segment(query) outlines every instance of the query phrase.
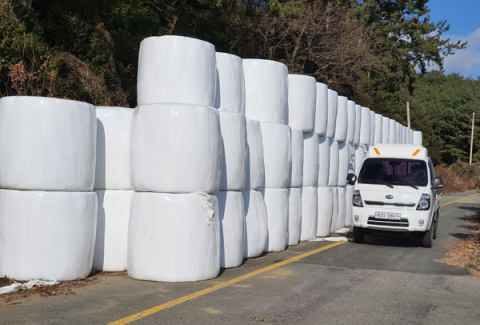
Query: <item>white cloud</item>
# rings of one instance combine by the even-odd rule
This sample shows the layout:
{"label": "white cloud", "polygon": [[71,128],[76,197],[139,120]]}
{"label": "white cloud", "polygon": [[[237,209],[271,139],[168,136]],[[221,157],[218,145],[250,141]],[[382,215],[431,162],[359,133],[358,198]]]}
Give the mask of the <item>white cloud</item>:
{"label": "white cloud", "polygon": [[453,55],[446,57],[444,61],[444,69],[446,73],[458,73],[466,77],[471,77],[475,78],[480,76],[480,28],[470,34],[465,36],[454,36],[450,35],[444,37],[450,39],[451,43],[455,43],[459,40],[463,41],[468,41],[467,48],[462,50],[459,50]]}

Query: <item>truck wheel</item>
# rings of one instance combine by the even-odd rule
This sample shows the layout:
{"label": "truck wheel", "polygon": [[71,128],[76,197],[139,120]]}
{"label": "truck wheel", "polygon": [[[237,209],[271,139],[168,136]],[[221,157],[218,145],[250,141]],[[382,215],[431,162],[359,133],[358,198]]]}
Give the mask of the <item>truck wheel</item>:
{"label": "truck wheel", "polygon": [[437,238],[438,228],[439,219],[437,215],[436,221],[435,219],[433,226],[434,228],[433,235],[433,239],[436,239]]}
{"label": "truck wheel", "polygon": [[433,235],[434,231],[433,229],[434,225],[432,223],[432,226],[428,231],[424,233],[422,240],[422,247],[431,248],[433,244]]}
{"label": "truck wheel", "polygon": [[356,243],[363,243],[365,235],[365,232],[363,228],[355,227],[353,227],[353,241]]}

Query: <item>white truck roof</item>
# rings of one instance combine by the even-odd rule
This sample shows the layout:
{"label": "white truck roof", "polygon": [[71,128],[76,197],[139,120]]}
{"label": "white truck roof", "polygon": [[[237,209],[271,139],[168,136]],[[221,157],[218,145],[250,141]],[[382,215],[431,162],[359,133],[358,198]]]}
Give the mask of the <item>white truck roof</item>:
{"label": "white truck roof", "polygon": [[371,146],[370,145],[367,155],[368,158],[382,157],[389,158],[403,158],[424,159],[428,157],[428,152],[426,148],[422,146],[418,145],[404,144],[380,144]]}

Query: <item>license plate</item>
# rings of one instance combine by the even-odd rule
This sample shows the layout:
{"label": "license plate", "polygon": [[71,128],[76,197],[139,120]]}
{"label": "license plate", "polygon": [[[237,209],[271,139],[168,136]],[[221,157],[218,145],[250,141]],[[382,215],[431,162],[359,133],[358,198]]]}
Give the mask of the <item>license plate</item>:
{"label": "license plate", "polygon": [[396,220],[400,220],[401,218],[401,213],[395,213],[379,212],[375,212],[375,218],[386,219]]}

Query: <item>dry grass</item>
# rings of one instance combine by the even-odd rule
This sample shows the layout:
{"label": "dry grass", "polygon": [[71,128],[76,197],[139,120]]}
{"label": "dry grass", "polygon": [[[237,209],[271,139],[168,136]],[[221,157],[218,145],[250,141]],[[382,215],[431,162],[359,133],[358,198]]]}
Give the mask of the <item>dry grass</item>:
{"label": "dry grass", "polygon": [[437,177],[442,177],[443,181],[443,194],[446,195],[480,188],[480,163],[476,163],[471,166],[463,162],[459,161],[449,166],[442,165],[435,168],[435,173]]}

